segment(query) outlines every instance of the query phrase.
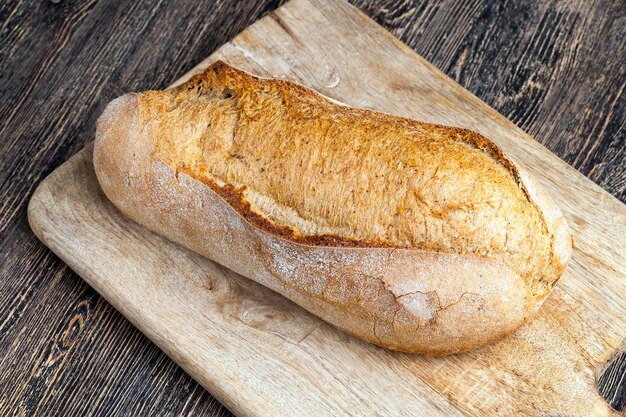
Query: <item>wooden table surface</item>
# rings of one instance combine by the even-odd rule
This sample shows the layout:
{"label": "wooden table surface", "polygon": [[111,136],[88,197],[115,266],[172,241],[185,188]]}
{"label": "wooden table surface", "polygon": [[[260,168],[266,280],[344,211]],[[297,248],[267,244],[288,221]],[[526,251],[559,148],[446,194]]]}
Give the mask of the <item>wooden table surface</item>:
{"label": "wooden table surface", "polygon": [[[166,86],[258,18],[279,6],[280,0],[220,1],[8,0],[0,5],[0,415],[166,415],[221,416],[231,414],[189,377],[34,237],[26,221],[26,205],[38,182],[94,138],[95,121],[107,102],[125,92]],[[511,0],[431,1],[351,0],[356,5],[408,45],[623,202],[626,197],[626,5],[621,1],[572,0],[568,1]],[[622,354],[600,378],[600,391],[617,410],[626,409],[626,354]]]}

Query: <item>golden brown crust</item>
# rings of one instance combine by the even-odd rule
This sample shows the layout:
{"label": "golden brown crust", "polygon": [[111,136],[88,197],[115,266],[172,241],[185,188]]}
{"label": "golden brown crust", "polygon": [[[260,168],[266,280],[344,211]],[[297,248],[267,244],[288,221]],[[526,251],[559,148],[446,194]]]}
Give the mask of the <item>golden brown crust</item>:
{"label": "golden brown crust", "polygon": [[[571,252],[569,232],[561,214],[542,189],[488,140],[471,131],[429,124],[376,112],[340,106],[299,85],[279,80],[262,80],[218,62],[203,74],[173,90],[126,96],[111,103],[99,121],[94,158],[98,178],[107,196],[128,217],[222,264],[277,291],[343,330],[389,349],[432,354],[445,354],[468,350],[504,336],[522,324],[547,295],[565,267]],[[471,147],[459,148],[473,154],[518,203],[519,216],[537,216],[535,231],[542,234],[549,257],[535,269],[533,277],[523,276],[506,256],[487,252],[465,250],[463,241],[450,249],[434,250],[427,241],[423,246],[400,244],[382,232],[379,238],[355,227],[348,232],[324,218],[318,220],[327,224],[325,233],[307,233],[307,223],[279,223],[278,218],[302,220],[274,203],[285,196],[242,169],[230,178],[228,172],[237,164],[255,168],[255,152],[236,147],[226,174],[205,164],[220,157],[220,143],[211,140],[217,134],[223,140],[245,143],[247,117],[271,124],[267,114],[248,108],[260,90],[277,103],[277,111],[313,112],[312,118],[336,117],[340,123],[352,123],[355,130],[383,125],[397,133],[419,128],[422,136],[433,135],[445,141],[463,141]],[[266,171],[261,177],[271,179],[271,175],[286,175],[297,166],[257,165]],[[212,137],[196,134],[206,121],[217,126]],[[279,121],[281,128],[291,129],[293,139],[301,133],[287,122]],[[289,152],[317,151],[315,147],[306,148],[294,143]],[[352,176],[335,177],[349,186]],[[235,118],[240,125],[234,130],[230,124]],[[354,223],[359,217],[345,217]],[[306,192],[295,198],[308,198]],[[497,233],[498,224],[490,226]],[[415,153],[420,150],[407,144]],[[277,213],[263,212],[269,208]]]}
{"label": "golden brown crust", "polygon": [[[279,225],[269,221],[264,217],[252,210],[249,203],[244,197],[242,192],[230,184],[219,186],[215,182],[205,179],[201,180],[206,184],[250,224],[259,229],[267,233],[304,245],[312,246],[343,247],[373,247],[390,248],[389,245],[383,242],[358,240],[330,234],[318,235],[297,235],[293,229],[288,227]],[[186,170],[182,170],[178,172],[183,172],[193,177],[195,177]]]}

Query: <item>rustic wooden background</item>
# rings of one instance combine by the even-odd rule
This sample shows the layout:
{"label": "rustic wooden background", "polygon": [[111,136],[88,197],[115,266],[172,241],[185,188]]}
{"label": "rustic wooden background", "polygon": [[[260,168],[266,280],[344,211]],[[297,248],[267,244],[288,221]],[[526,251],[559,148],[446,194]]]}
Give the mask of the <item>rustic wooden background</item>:
{"label": "rustic wooden background", "polygon": [[[252,22],[279,6],[282,1],[108,0],[4,0],[0,7],[0,415],[163,415],[224,416],[230,413],[206,392],[50,252],[32,235],[26,220],[26,205],[37,183],[93,138],[95,120],[107,102],[127,91],[165,87]],[[510,0],[436,1],[350,0],[358,7],[427,59],[536,138],[569,163],[624,202],[626,198],[626,21],[626,3],[619,0]],[[601,391],[617,410],[626,409],[626,355],[621,355],[600,379]]]}

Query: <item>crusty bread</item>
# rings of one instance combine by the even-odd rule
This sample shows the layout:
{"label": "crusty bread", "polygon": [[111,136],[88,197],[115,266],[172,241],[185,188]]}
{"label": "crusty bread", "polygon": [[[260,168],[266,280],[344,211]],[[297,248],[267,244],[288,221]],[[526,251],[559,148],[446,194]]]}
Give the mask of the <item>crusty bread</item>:
{"label": "crusty bread", "polygon": [[396,350],[440,355],[469,350],[505,336],[521,325],[545,299],[565,269],[572,252],[572,239],[562,215],[542,188],[494,144],[473,131],[437,125],[341,105],[293,82],[258,78],[219,61],[186,83],[168,90],[125,95],[110,103],[98,121],[94,158],[96,173],[106,196],[129,218],[215,261],[282,294],[337,327],[377,345]]}

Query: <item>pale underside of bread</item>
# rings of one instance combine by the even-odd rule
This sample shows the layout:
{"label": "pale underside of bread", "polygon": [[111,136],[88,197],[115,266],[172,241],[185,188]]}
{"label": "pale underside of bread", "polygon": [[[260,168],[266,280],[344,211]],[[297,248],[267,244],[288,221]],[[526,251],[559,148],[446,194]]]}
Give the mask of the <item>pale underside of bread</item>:
{"label": "pale underside of bread", "polygon": [[169,238],[279,292],[339,328],[371,342],[391,349],[432,354],[447,354],[471,349],[502,337],[517,328],[547,296],[565,268],[571,252],[571,239],[565,222],[545,192],[525,172],[508,160],[494,144],[476,133],[339,105],[295,83],[257,78],[219,62],[202,74],[176,89],[125,96],[111,103],[99,121],[93,162],[105,195],[128,217]]}

